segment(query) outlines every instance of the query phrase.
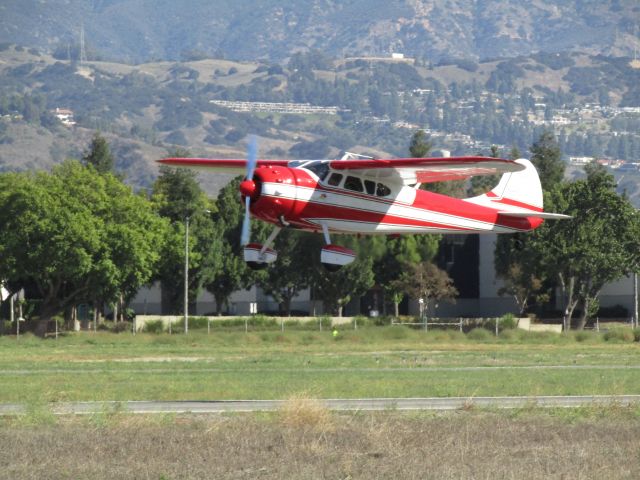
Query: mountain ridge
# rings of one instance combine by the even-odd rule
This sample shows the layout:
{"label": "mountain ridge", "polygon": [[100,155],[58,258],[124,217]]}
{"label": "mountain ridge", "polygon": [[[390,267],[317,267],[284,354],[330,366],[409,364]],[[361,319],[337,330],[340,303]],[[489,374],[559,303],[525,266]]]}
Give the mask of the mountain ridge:
{"label": "mountain ridge", "polygon": [[82,25],[90,55],[131,63],[140,63],[151,60],[182,60],[199,56],[214,56],[242,60],[283,61],[298,51],[318,49],[335,58],[362,55],[388,55],[394,51],[436,62],[449,58],[481,59],[527,55],[539,51],[551,52],[577,49],[592,54],[631,55],[638,46],[636,19],[640,18],[640,5],[634,0],[611,1],[575,0],[560,3],[546,0],[527,2],[519,0],[392,0],[354,0],[347,2],[324,0],[303,0],[283,5],[272,0],[258,2],[163,0],[55,0],[44,2],[33,0],[8,0],[0,9],[0,42],[16,43],[56,53],[63,57],[77,49]]}

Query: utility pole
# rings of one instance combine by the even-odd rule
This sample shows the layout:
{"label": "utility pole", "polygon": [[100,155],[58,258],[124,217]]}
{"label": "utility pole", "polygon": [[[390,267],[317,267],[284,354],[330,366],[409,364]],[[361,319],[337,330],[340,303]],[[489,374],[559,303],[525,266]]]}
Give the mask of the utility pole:
{"label": "utility pole", "polygon": [[639,314],[638,309],[639,311],[638,298],[638,274],[634,271],[633,278],[634,300],[634,317],[635,327],[638,328],[639,326],[639,318],[638,316]]}
{"label": "utility pole", "polygon": [[188,284],[189,244],[189,216],[185,216],[185,255],[184,278],[184,333],[187,334],[188,332]]}

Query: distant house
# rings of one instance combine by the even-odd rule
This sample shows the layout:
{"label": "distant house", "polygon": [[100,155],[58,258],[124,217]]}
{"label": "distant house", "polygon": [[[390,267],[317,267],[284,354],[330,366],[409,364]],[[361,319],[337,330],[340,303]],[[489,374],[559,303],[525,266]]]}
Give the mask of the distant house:
{"label": "distant house", "polygon": [[76,123],[74,119],[74,113],[72,110],[59,108],[57,107],[53,113],[64,126],[70,127],[74,126]]}

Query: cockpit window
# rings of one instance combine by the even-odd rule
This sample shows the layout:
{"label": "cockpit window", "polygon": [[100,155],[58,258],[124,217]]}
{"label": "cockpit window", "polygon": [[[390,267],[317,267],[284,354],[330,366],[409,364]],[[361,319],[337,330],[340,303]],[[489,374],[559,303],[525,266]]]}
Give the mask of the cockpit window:
{"label": "cockpit window", "polygon": [[328,163],[314,162],[304,167],[312,172],[322,181],[326,178],[329,172],[329,167]]}
{"label": "cockpit window", "polygon": [[339,173],[332,173],[327,183],[332,186],[338,186],[340,183],[343,177],[343,175]]}
{"label": "cockpit window", "polygon": [[376,196],[383,197],[388,196],[391,192],[391,190],[386,185],[379,183],[377,183],[376,190]]}
{"label": "cockpit window", "polygon": [[366,191],[368,194],[373,195],[375,194],[376,186],[375,182],[370,180],[365,180],[364,183]]}
{"label": "cockpit window", "polygon": [[350,190],[358,192],[363,192],[363,189],[362,182],[359,178],[351,176],[347,176],[347,177],[344,184],[344,188]]}

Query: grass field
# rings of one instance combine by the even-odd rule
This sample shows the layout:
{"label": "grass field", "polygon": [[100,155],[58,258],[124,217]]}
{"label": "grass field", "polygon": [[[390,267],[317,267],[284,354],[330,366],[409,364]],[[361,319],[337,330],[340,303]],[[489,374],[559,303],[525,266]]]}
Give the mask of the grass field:
{"label": "grass field", "polygon": [[[342,331],[335,340],[329,332],[290,329],[284,333],[267,329],[245,333],[234,328],[219,328],[210,333],[140,335],[85,332],[47,340],[26,336],[0,338],[0,402],[26,403],[26,415],[0,417],[0,479],[141,478],[163,480],[202,478],[319,478],[366,479],[375,478],[442,479],[465,478],[640,478],[640,408],[611,406],[568,409],[463,410],[445,413],[404,413],[392,410],[374,413],[337,413],[327,410],[312,398],[572,394],[640,394],[640,345],[630,331],[607,335],[593,333],[561,335],[508,331],[497,339],[484,330],[466,335],[451,331],[424,332],[403,327],[369,327]],[[114,409],[84,416],[54,416],[47,402],[70,400],[159,400],[287,399],[280,412],[227,415],[132,415]]]}
{"label": "grass field", "polygon": [[605,341],[602,334],[573,335],[535,334],[508,331],[498,339],[487,333],[466,335],[452,331],[425,332],[404,327],[369,327],[356,330],[343,330],[335,340],[328,331],[259,331],[247,333],[226,328],[207,333],[139,335],[86,332],[44,341],[33,337],[0,337],[0,402],[41,402],[96,400],[203,400],[230,399],[285,399],[302,392],[316,398],[471,396],[538,395],[640,394],[640,343],[631,341]]}

